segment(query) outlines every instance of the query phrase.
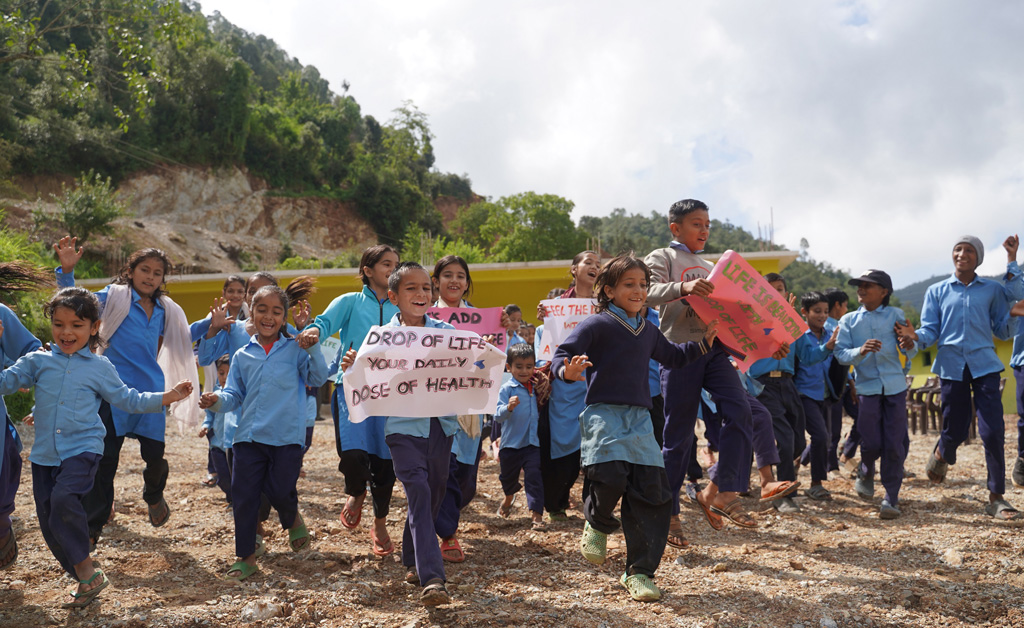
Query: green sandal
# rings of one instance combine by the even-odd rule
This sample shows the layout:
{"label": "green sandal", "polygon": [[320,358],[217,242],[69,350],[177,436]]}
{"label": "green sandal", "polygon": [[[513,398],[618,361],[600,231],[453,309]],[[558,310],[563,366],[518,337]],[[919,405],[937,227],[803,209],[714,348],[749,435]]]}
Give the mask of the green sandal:
{"label": "green sandal", "polygon": [[[233,563],[223,577],[226,580],[239,582],[255,574],[258,570],[258,566],[249,564],[243,561],[238,561]],[[230,574],[237,572],[237,575],[232,575]]]}
{"label": "green sandal", "polygon": [[255,548],[254,555],[257,559],[262,556],[266,553],[266,548],[264,540],[261,535],[257,534],[255,538]]}
{"label": "green sandal", "polygon": [[620,583],[626,588],[632,598],[637,601],[646,602],[651,602],[659,600],[661,596],[660,590],[648,576],[644,574],[636,574],[629,576],[624,572],[620,579]]}
{"label": "green sandal", "polygon": [[586,522],[581,540],[581,553],[586,560],[596,565],[600,565],[605,562],[607,551],[607,534],[603,533],[592,528],[589,522]]}
{"label": "green sandal", "polygon": [[89,605],[110,582],[102,570],[97,568],[92,577],[87,580],[79,580],[80,584],[88,585],[93,583],[97,577],[101,577],[102,581],[96,586],[83,593],[76,592],[72,594],[74,599],[70,602],[62,604],[62,608],[69,609],[83,608]]}
{"label": "green sandal", "polygon": [[[300,515],[299,519],[301,523],[288,531],[289,537],[289,544],[293,552],[299,552],[308,547],[310,543],[310,537],[308,529],[305,525],[303,520]],[[300,541],[298,545],[295,544],[296,541]]]}

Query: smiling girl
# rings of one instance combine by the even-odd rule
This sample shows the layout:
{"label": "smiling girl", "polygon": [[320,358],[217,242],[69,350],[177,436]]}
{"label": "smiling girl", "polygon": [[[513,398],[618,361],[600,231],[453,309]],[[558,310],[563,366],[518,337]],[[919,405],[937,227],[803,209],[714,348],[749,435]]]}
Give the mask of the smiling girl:
{"label": "smiling girl", "polygon": [[[102,322],[99,331],[103,355],[113,364],[119,377],[130,387],[146,392],[164,391],[165,382],[183,379],[198,381],[189,327],[183,309],[164,294],[165,279],[172,266],[165,253],[159,249],[149,248],[134,252],[112,283],[96,293],[101,305]],[[161,411],[130,413],[103,402],[98,411],[106,429],[103,453],[92,489],[83,501],[88,516],[90,537],[95,543],[112,513],[114,498],[114,481],[125,436],[137,439],[141,455],[145,462],[143,499],[148,506],[149,522],[156,527],[164,525],[171,515],[164,494],[169,468],[164,456],[165,445],[166,415]],[[61,265],[56,272],[58,287],[74,286],[74,269],[85,248],[76,248],[77,239],[66,235],[54,247]],[[184,428],[198,426],[201,421],[196,399],[177,404],[170,409]]]}
{"label": "smiling girl", "polygon": [[597,565],[605,561],[607,535],[620,528],[620,521],[611,514],[621,498],[621,523],[627,546],[626,569],[620,580],[636,601],[655,601],[661,593],[652,580],[666,545],[673,503],[660,447],[655,439],[650,413],[652,405],[648,376],[650,358],[670,368],[679,368],[707,354],[717,333],[717,324],[711,324],[700,341],[673,344],[641,315],[646,302],[650,271],[644,262],[628,254],[607,261],[595,280],[599,313],[581,322],[555,352],[551,364],[557,379],[564,381],[586,381],[586,408],[578,419],[582,436],[581,459],[584,471],[584,510],[586,521],[580,548],[585,559]]}
{"label": "smiling girl", "polygon": [[90,554],[90,537],[84,498],[92,487],[105,447],[106,429],[99,415],[101,401],[129,413],[156,413],[164,406],[188,398],[193,388],[186,379],[167,392],[140,392],[125,385],[109,360],[92,352],[100,342],[100,304],[96,296],[83,288],[62,289],[46,306],[45,310],[52,323],[53,342],[49,352],[38,351],[27,354],[0,374],[0,394],[9,394],[19,389],[35,386],[35,407],[31,421],[35,427],[35,440],[29,458],[32,464],[33,490],[41,532],[47,545],[64,570],[80,583],[65,608],[85,607],[110,583],[101,570],[94,567]]}
{"label": "smiling girl", "polygon": [[327,380],[327,367],[317,342],[307,339],[300,344],[284,329],[290,304],[288,295],[279,287],[270,285],[259,289],[251,300],[251,321],[254,332],[247,344],[236,352],[232,358],[226,386],[217,393],[203,393],[200,406],[218,413],[241,408],[232,446],[233,460],[231,492],[235,526],[235,552],[238,558],[225,575],[226,580],[243,580],[257,571],[257,531],[262,493],[278,512],[282,528],[288,531],[291,551],[299,551],[309,546],[309,533],[298,510],[296,485],[301,467],[305,435],[305,416],[298,409],[305,407],[305,386],[319,387]]}

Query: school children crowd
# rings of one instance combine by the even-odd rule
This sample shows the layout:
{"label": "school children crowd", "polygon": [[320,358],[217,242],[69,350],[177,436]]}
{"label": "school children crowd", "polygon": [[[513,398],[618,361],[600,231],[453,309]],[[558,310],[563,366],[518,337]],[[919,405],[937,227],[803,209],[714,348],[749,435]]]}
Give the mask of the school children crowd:
{"label": "school children crowd", "polygon": [[[711,232],[709,208],[689,198],[668,209],[670,244],[641,259],[629,253],[603,262],[595,251],[583,251],[572,260],[568,289],[554,288],[548,297],[594,301],[597,313],[580,322],[546,362],[540,359],[545,330],[524,325],[520,307],[508,304],[501,314],[502,333],[483,338],[505,351],[509,377],[501,386],[494,416],[457,412],[439,417],[377,416],[351,423],[343,380],[371,326],[452,328],[426,311],[435,308],[471,308],[472,280],[468,263],[454,254],[440,259],[430,273],[385,244],[368,248],[359,263],[363,290],[339,296],[315,319],[305,299],[315,287],[303,276],[282,289],[271,273],[229,277],[206,318],[189,324],[164,287],[172,264],[160,249],[135,252],[113,283],[94,294],[75,285],[74,269],[83,254],[72,236],[55,243],[57,291],[45,305],[53,338],[35,339],[8,307],[0,304],[1,394],[35,387],[34,440],[28,456],[40,531],[58,563],[78,583],[65,607],[86,607],[111,581],[90,557],[114,508],[114,480],[126,436],[139,444],[149,522],[159,528],[173,515],[164,494],[169,470],[164,454],[167,416],[194,427],[210,440],[204,484],[221,488],[234,518],[234,557],[223,578],[239,581],[257,574],[272,506],[294,552],[309,548],[311,537],[300,509],[297,485],[317,414],[316,391],[332,376],[334,432],[346,501],[339,515],[344,528],[359,528],[367,495],[371,501],[370,551],[381,558],[397,551],[386,525],[396,479],[409,502],[399,549],[408,582],[421,587],[420,600],[426,607],[448,603],[444,563],[468,560],[458,538],[460,513],[474,498],[486,438],[505,494],[496,515],[507,518],[522,490],[534,531],[544,532],[549,523],[570,521],[571,490],[582,474],[581,558],[598,565],[606,561],[608,536],[621,528],[627,544],[622,586],[638,602],[661,598],[654,578],[666,546],[686,547],[679,498],[689,500],[711,528],[758,526],[740,498],[749,494],[752,462],[760,479],[759,498],[785,513],[798,513],[799,467],[808,465],[807,499],[832,499],[824,483],[845,464],[855,468],[857,496],[874,501],[876,471],[883,487],[877,516],[898,519],[909,439],[906,405],[908,361],[918,352],[936,346],[933,371],[941,380],[943,428],[924,471],[932,482],[944,482],[976,414],[988,471],[986,513],[1001,521],[1022,515],[1005,499],[1004,419],[998,380],[1004,368],[991,338],[1015,339],[1011,367],[1017,380],[1018,452],[1011,475],[1015,484],[1024,485],[1024,329],[1024,278],[1017,263],[1018,238],[1006,238],[1007,272],[996,282],[975,274],[986,253],[980,239],[966,235],[952,244],[953,274],[928,289],[918,329],[891,302],[893,280],[884,270],[870,269],[851,280],[860,307],[850,312],[846,292],[837,287],[790,296],[782,275],[765,277],[806,319],[807,332],[741,372],[712,324],[698,316],[691,302],[712,295],[711,264],[700,256]],[[21,478],[21,440],[1,401],[5,429],[0,449],[0,570],[14,565],[19,552],[10,517]],[[54,280],[14,260],[0,265],[0,290],[46,289]],[[704,425],[708,482],[703,485],[695,434],[698,417]],[[320,342],[338,333],[342,350],[325,358]],[[844,409],[854,424],[840,449]],[[197,365],[205,369],[204,392],[198,392]]]}

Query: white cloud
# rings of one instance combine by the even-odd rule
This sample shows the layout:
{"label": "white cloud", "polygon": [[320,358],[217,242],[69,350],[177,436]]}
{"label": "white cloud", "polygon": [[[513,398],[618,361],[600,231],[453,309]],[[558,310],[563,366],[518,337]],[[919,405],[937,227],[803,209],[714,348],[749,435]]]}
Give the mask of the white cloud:
{"label": "white cloud", "polygon": [[577,203],[577,215],[607,213],[617,206],[635,212],[661,211],[679,197],[703,198],[714,213],[754,232],[774,208],[776,240],[793,247],[807,237],[813,257],[855,271],[871,266],[889,270],[898,286],[951,270],[949,252],[954,238],[968,231],[981,237],[989,251],[982,272],[998,273],[1005,258],[999,246],[1006,235],[1022,228],[1024,189],[1024,43],[1024,7],[1009,1],[987,3],[984,11],[966,2],[809,1],[780,3],[720,2],[657,3],[563,2],[476,3],[467,1],[382,3],[294,0],[286,6],[265,0],[205,1],[204,12],[218,10],[241,27],[271,37],[292,55],[318,67],[336,90],[345,78],[364,112],[384,121],[407,98],[430,116],[438,169],[469,174],[477,192],[495,197],[527,190],[563,195]]}

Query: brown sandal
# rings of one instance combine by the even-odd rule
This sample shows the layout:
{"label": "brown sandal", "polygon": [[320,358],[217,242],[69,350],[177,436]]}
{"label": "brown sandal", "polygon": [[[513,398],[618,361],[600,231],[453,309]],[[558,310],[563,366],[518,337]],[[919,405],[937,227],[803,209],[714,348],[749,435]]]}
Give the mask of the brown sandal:
{"label": "brown sandal", "polygon": [[719,508],[713,505],[708,506],[711,511],[720,516],[728,519],[735,524],[741,527],[748,528],[757,528],[757,522],[743,509],[742,504],[739,498],[735,498],[723,508]]}
{"label": "brown sandal", "polygon": [[670,523],[670,527],[667,539],[667,544],[673,547],[682,549],[688,547],[690,544],[684,537],[681,523],[678,517],[673,517]]}

